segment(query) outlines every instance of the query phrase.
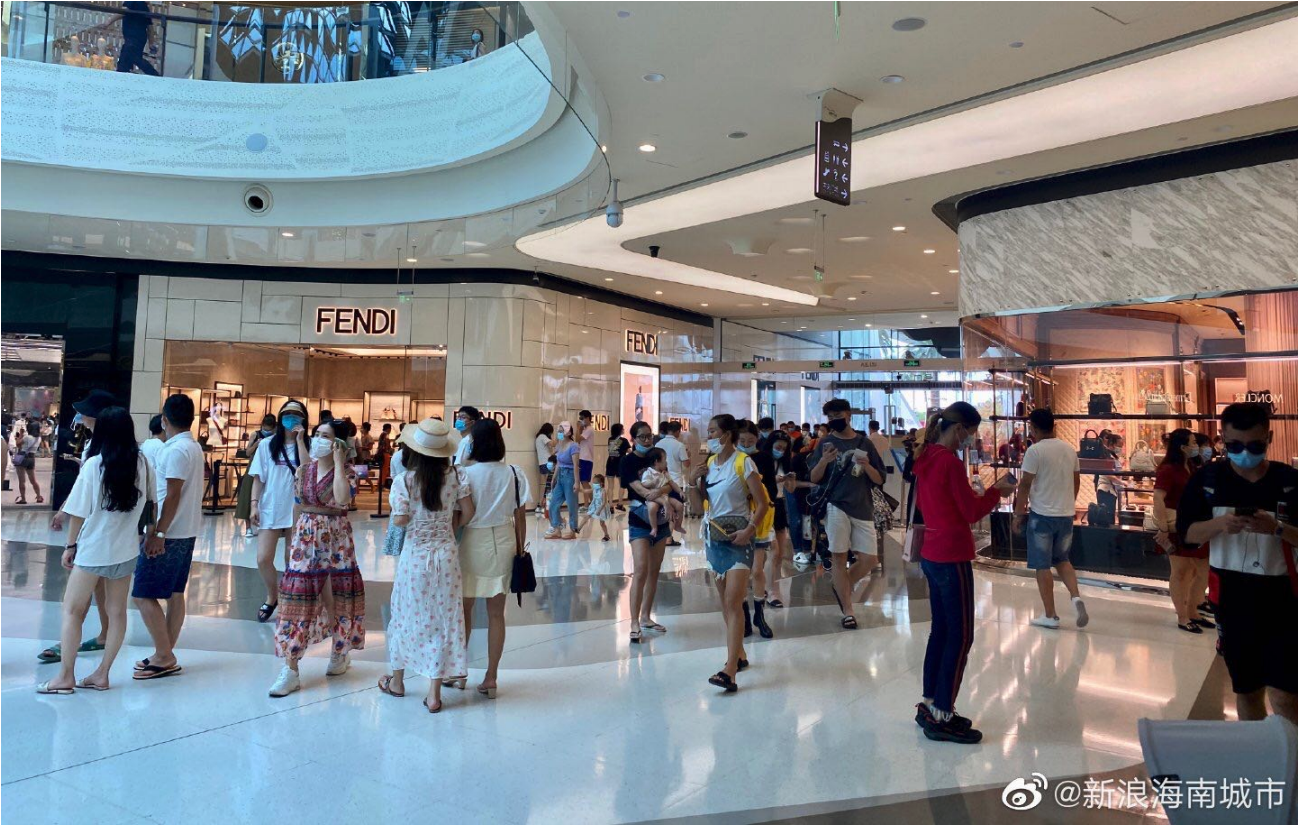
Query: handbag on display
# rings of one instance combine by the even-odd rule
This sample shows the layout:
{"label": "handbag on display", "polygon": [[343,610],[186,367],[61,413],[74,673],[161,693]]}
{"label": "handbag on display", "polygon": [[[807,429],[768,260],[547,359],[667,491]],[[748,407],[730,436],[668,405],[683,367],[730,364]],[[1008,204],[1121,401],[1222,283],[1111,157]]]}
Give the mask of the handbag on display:
{"label": "handbag on display", "polygon": [[[513,560],[511,575],[510,592],[516,594],[518,604],[521,608],[523,594],[536,592],[537,585],[533,560],[531,555],[521,541],[517,527],[511,526],[515,531],[516,554]],[[522,507],[524,503],[521,498],[517,470],[511,465],[511,470],[514,477],[514,486],[517,509]]]}
{"label": "handbag on display", "polygon": [[1087,513],[1087,523],[1092,526],[1099,526],[1110,527],[1114,525],[1116,520],[1116,508],[1113,506],[1108,506],[1097,503],[1088,504]]}
{"label": "handbag on display", "polygon": [[1079,447],[1078,454],[1079,458],[1084,458],[1099,459],[1108,457],[1105,450],[1101,438],[1095,429],[1088,429],[1083,432]]}
{"label": "handbag on display", "polygon": [[1138,440],[1129,460],[1129,469],[1134,472],[1153,473],[1157,471],[1154,455],[1146,441]]}
{"label": "handbag on display", "polygon": [[1114,414],[1114,405],[1112,395],[1107,393],[1103,394],[1095,393],[1089,394],[1088,409],[1088,415],[1095,416],[1106,416]]}
{"label": "handbag on display", "polygon": [[1145,407],[1145,411],[1147,415],[1169,415],[1171,412],[1171,405],[1169,400],[1165,397],[1154,399],[1147,399]]}

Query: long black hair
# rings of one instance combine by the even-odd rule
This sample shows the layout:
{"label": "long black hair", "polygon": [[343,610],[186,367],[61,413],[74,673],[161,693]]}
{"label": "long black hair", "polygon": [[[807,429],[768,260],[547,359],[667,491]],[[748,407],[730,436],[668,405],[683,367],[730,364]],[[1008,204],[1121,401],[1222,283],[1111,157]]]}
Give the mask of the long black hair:
{"label": "long black hair", "polygon": [[417,491],[425,508],[432,512],[442,510],[441,493],[450,463],[448,458],[428,456],[413,450],[403,450],[405,469],[414,473]]}
{"label": "long black hair", "polygon": [[1193,438],[1192,432],[1186,428],[1177,428],[1167,434],[1167,444],[1165,454],[1161,464],[1170,463],[1184,465],[1189,461],[1188,448]]}
{"label": "long black hair", "polygon": [[303,427],[308,423],[304,405],[294,399],[289,399],[281,406],[276,421],[275,432],[270,438],[268,444],[272,461],[276,461],[277,459],[295,470],[301,464],[302,456],[298,455],[295,448],[295,460],[290,459],[285,446],[287,434],[283,422],[286,411],[299,416],[303,419]]}
{"label": "long black hair", "polygon": [[100,456],[102,476],[102,499],[105,511],[132,512],[142,494],[141,488],[146,484],[142,479],[137,482],[140,449],[135,437],[133,420],[127,410],[121,407],[108,407],[97,417],[92,439],[91,454]]}

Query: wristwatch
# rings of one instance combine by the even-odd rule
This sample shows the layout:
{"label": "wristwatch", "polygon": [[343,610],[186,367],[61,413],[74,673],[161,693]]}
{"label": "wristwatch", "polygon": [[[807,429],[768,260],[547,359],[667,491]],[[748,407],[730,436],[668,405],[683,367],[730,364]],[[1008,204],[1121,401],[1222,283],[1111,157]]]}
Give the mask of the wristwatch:
{"label": "wristwatch", "polygon": [[66,545],[65,549],[74,551],[77,549],[78,545],[76,542]]}
{"label": "wristwatch", "polygon": [[160,531],[155,531],[153,535],[157,538],[160,538],[166,540],[167,536],[166,532]]}

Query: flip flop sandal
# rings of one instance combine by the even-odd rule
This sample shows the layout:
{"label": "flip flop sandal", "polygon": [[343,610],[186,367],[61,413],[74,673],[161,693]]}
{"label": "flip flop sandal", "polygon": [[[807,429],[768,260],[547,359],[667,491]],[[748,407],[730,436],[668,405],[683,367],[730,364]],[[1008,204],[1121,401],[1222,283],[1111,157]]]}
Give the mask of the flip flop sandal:
{"label": "flip flop sandal", "polygon": [[87,689],[101,692],[109,690],[109,687],[96,685],[92,683],[88,682],[88,677],[85,677],[76,683],[76,687],[80,689]]}
{"label": "flip flop sandal", "polygon": [[61,662],[61,644],[56,644],[40,652],[37,657],[38,661],[42,663],[56,663]]}
{"label": "flip flop sandal", "polygon": [[149,665],[135,672],[132,678],[135,680],[147,680],[168,677],[176,674],[182,671],[181,666],[177,664],[167,668],[155,665]]}
{"label": "flip flop sandal", "polygon": [[667,632],[668,628],[656,622],[650,621],[652,622],[641,622],[640,624],[641,628],[663,633]]}
{"label": "flip flop sandal", "polygon": [[441,701],[437,704],[436,708],[429,705],[427,698],[426,698],[421,702],[426,708],[430,714],[435,714],[441,712],[443,705]]}
{"label": "flip flop sandal", "polygon": [[93,638],[83,642],[79,645],[78,650],[79,653],[85,653],[105,650],[105,643],[102,643]]}
{"label": "flip flop sandal", "polygon": [[406,694],[403,692],[399,693],[392,690],[390,686],[392,681],[392,676],[385,675],[378,680],[378,687],[381,692],[396,698],[403,698]]}
{"label": "flip flop sandal", "polygon": [[723,688],[725,692],[737,692],[738,686],[732,678],[722,670],[707,679],[709,683],[717,687]]}
{"label": "flip flop sandal", "polygon": [[841,626],[845,629],[852,629],[854,630],[858,628],[858,624],[855,616],[849,615],[843,617],[841,621]]}
{"label": "flip flop sandal", "polygon": [[49,680],[37,686],[36,693],[44,695],[71,695],[75,692],[73,688],[49,688]]}
{"label": "flip flop sandal", "polygon": [[781,609],[785,607],[784,603],[778,599],[767,599],[767,606],[773,608],[777,609]]}
{"label": "flip flop sandal", "polygon": [[272,604],[268,602],[264,602],[258,610],[257,616],[260,623],[264,623],[268,621],[274,613],[278,606],[278,602]]}

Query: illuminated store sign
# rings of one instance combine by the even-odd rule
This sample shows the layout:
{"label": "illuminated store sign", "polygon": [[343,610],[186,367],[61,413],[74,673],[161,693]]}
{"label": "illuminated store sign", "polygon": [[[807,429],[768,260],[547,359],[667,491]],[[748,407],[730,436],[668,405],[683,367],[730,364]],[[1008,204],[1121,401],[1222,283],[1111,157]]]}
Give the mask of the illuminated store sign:
{"label": "illuminated store sign", "polygon": [[331,333],[341,335],[395,335],[397,330],[397,309],[322,306],[316,309],[315,318],[315,331],[318,336]]}
{"label": "illuminated store sign", "polygon": [[680,424],[683,433],[688,433],[690,430],[690,422],[688,418],[676,416],[668,416],[667,419],[670,422]]}
{"label": "illuminated store sign", "polygon": [[625,333],[625,348],[626,352],[653,356],[658,354],[658,338],[657,334],[628,329]]}
{"label": "illuminated store sign", "polygon": [[512,429],[513,412],[508,410],[482,410],[483,418],[494,420],[503,430]]}

